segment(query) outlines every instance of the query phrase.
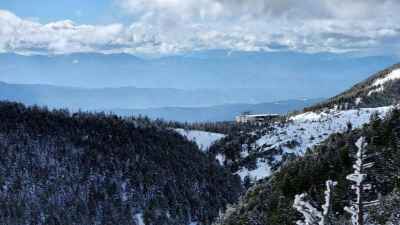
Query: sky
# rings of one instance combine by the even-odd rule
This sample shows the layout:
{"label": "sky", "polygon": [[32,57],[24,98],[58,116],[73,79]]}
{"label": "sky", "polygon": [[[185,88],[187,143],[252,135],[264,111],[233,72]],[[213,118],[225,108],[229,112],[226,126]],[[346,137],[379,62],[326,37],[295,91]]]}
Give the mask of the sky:
{"label": "sky", "polygon": [[24,54],[44,54],[48,55],[87,52],[159,55],[171,55],[202,50],[225,49],[236,51],[276,51],[319,52],[359,52],[366,55],[387,54],[396,54],[400,48],[400,0],[394,0],[262,0],[89,0],[85,1],[73,0],[8,0],[0,2],[0,52],[8,52]]}

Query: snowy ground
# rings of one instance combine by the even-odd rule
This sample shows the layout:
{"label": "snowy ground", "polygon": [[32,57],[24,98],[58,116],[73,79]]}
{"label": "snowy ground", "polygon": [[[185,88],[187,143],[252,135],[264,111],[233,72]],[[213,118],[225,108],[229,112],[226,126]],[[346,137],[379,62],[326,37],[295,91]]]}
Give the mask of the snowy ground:
{"label": "snowy ground", "polygon": [[187,138],[188,140],[193,141],[197,144],[202,151],[207,151],[212,144],[221,139],[225,137],[225,135],[224,134],[216,133],[201,131],[193,130],[175,129],[178,133]]}
{"label": "snowy ground", "polygon": [[[302,155],[308,149],[327,139],[331,134],[345,132],[348,128],[347,123],[351,122],[353,129],[362,127],[365,124],[369,122],[372,114],[376,112],[382,117],[394,107],[389,106],[387,107],[358,109],[341,111],[333,110],[326,112],[314,113],[316,112],[309,112],[290,117],[288,122],[285,124],[278,124],[272,125],[272,129],[268,132],[256,142],[256,147],[262,152],[267,152],[273,149],[282,149],[282,155],[275,155],[274,159],[280,161],[283,155],[292,153],[296,155]],[[271,175],[271,167],[268,161],[258,161],[257,162],[257,169],[250,171],[243,167],[237,174],[241,176],[243,180],[245,176],[249,176],[254,180],[258,180],[267,177]]]}
{"label": "snowy ground", "polygon": [[245,177],[248,176],[253,180],[258,180],[268,177],[272,174],[271,168],[267,162],[264,162],[259,159],[257,161],[257,168],[254,170],[249,171],[247,168],[243,168],[238,172],[237,173],[241,178],[243,181]]}

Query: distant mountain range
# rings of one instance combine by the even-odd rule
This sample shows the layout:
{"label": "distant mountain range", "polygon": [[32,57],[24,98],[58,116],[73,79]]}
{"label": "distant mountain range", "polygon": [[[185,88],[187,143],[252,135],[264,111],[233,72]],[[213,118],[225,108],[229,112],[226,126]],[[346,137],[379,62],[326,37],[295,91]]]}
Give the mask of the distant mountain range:
{"label": "distant mountain range", "polygon": [[267,103],[253,104],[229,104],[205,107],[168,107],[160,108],[138,109],[132,109],[128,110],[120,109],[115,109],[111,111],[120,115],[128,116],[133,115],[145,115],[153,119],[158,118],[162,118],[166,120],[184,122],[196,122],[219,121],[231,121],[235,119],[235,116],[239,115],[244,112],[259,113],[270,113],[285,114],[288,112],[296,110],[301,110],[305,107],[310,106],[318,102],[322,101],[322,99],[305,99],[303,100],[290,100]]}
{"label": "distant mountain range", "polygon": [[[331,96],[346,89],[355,83],[366,78],[366,75],[395,63],[399,59],[393,56],[382,56],[364,57],[347,54],[334,54],[328,53],[310,54],[290,52],[232,52],[221,50],[215,50],[158,58],[144,59],[125,54],[80,54],[45,56],[26,56],[11,54],[0,54],[0,81],[11,83],[47,84],[59,86],[68,86],[92,88],[128,86],[142,88],[167,88],[191,90],[198,89],[224,90],[229,89],[240,89],[244,91],[235,91],[243,96],[242,101],[231,101],[227,96],[224,102],[214,102],[214,104],[221,104],[242,102],[251,103],[269,102],[303,97],[312,98]],[[157,101],[161,96],[156,93],[152,100]],[[215,101],[220,99],[219,95],[214,95]],[[169,100],[179,99],[175,96]],[[201,100],[198,104],[203,105]]]}
{"label": "distant mountain range", "polygon": [[47,85],[25,84],[11,84],[0,82],[0,99],[23,102],[26,104],[32,104],[47,105],[51,107],[66,107],[72,109],[83,109],[90,110],[102,108],[109,109],[115,108],[134,109],[143,108],[172,107],[198,107],[225,104],[242,102],[251,103],[258,103],[265,102],[268,97],[266,90],[254,89],[223,89],[219,90],[213,89],[207,89],[187,90],[168,88],[141,88],[131,87],[109,88],[79,88]]}
{"label": "distant mountain range", "polygon": [[254,113],[285,113],[292,110],[302,109],[315,103],[322,99],[280,101],[271,103],[243,104],[237,102],[261,102],[264,100],[262,91],[241,89],[225,90],[208,90],[202,89],[189,91],[189,90],[170,89],[160,88],[139,88],[131,87],[91,89],[42,85],[8,84],[0,81],[0,100],[15,101],[30,105],[34,105],[47,106],[51,108],[67,108],[73,111],[81,110],[88,111],[104,111],[113,112],[123,116],[140,115],[148,116],[151,118],[159,118],[184,122],[207,121],[220,121],[233,120],[235,116],[245,111],[250,111]]}

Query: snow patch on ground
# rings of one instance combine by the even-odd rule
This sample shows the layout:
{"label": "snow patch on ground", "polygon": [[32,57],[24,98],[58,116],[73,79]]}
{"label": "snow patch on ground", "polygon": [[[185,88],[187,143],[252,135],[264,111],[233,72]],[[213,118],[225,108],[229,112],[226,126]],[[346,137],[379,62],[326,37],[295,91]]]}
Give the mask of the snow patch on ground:
{"label": "snow patch on ground", "polygon": [[239,171],[236,174],[240,176],[243,181],[246,176],[249,176],[251,180],[258,180],[268,177],[272,174],[271,167],[265,162],[260,161],[262,160],[258,160],[257,163],[257,168],[253,170],[249,171],[247,168],[243,168]]}
{"label": "snow patch on ground", "polygon": [[383,86],[380,86],[376,87],[377,88],[371,90],[368,92],[368,96],[370,96],[374,93],[384,92],[382,91],[384,91],[384,87]]}
{"label": "snow patch on ground", "polygon": [[355,99],[355,104],[358,105],[361,103],[362,103],[362,99],[363,98],[359,97]]}
{"label": "snow patch on ground", "polygon": [[217,154],[216,157],[217,161],[218,159],[219,164],[223,166],[225,161],[225,156],[222,154]]}
{"label": "snow patch on ground", "polygon": [[179,129],[175,129],[176,133],[177,132],[186,138],[190,141],[194,141],[202,151],[207,151],[213,143],[225,137],[225,135],[224,134],[208,132],[204,131],[191,130]]}
{"label": "snow patch on ground", "polygon": [[[261,152],[265,152],[280,149],[281,153],[273,156],[275,162],[282,160],[283,155],[288,154],[303,155],[309,147],[311,148],[325,140],[332,134],[345,132],[349,128],[347,124],[351,121],[352,129],[359,128],[369,122],[372,114],[377,113],[382,117],[394,107],[388,106],[386,107],[357,109],[341,111],[337,110],[332,110],[324,112],[308,112],[290,117],[287,123],[282,124],[276,123],[267,128],[266,134],[256,141],[256,146]],[[243,167],[237,174],[243,178],[248,175],[257,180],[267,177],[271,175],[271,169],[270,162],[257,161],[257,169],[250,171]]]}

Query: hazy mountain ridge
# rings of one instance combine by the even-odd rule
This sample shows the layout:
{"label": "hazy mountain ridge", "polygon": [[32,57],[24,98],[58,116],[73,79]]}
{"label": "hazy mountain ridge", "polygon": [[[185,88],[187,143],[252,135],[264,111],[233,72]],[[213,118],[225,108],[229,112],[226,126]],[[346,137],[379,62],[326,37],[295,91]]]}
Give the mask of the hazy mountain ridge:
{"label": "hazy mountain ridge", "polygon": [[261,89],[268,90],[259,95],[264,97],[261,102],[267,102],[304,97],[310,98],[331,96],[346,89],[353,83],[365,79],[365,75],[394,63],[399,59],[393,56],[375,56],[365,57],[340,54],[310,54],[290,52],[231,52],[222,50],[201,52],[183,55],[149,59],[141,59],[132,55],[116,54],[107,55],[97,54],[76,54],[57,56],[24,56],[9,54],[0,54],[0,80],[10,83],[41,83],[66,86],[87,87],[114,87],[129,86],[151,88],[204,89],[248,89]]}
{"label": "hazy mountain ridge", "polygon": [[298,110],[311,105],[322,99],[313,99],[278,101],[270,103],[248,104],[226,104],[230,102],[242,102],[251,99],[256,102],[261,102],[263,91],[256,93],[256,90],[246,91],[245,89],[231,90],[186,90],[159,88],[139,88],[131,87],[91,89],[45,85],[11,84],[0,82],[0,100],[6,100],[20,102],[29,105],[33,105],[46,106],[52,108],[67,108],[74,111],[80,110],[87,111],[104,111],[116,113],[123,116],[136,116],[140,115],[147,116],[153,119],[162,118],[166,120],[173,120],[182,122],[219,121],[234,120],[234,117],[245,111],[250,111],[254,113],[286,113],[293,110]]}
{"label": "hazy mountain ridge", "polygon": [[121,115],[127,116],[136,115],[140,115],[147,116],[153,119],[161,118],[167,120],[182,122],[205,122],[228,121],[234,121],[236,116],[237,116],[244,112],[259,113],[268,113],[285,114],[292,111],[299,110],[316,103],[322,101],[322,99],[306,99],[302,100],[290,100],[267,103],[251,104],[229,104],[205,107],[168,107],[160,108],[138,109],[116,109],[108,110]]}
{"label": "hazy mountain ridge", "polygon": [[262,97],[266,90],[228,89],[206,89],[188,90],[169,88],[142,88],[130,87],[108,88],[96,88],[92,89],[38,84],[11,84],[0,81],[0,98],[3,100],[20,101],[26,104],[35,104],[58,108],[85,109],[93,110],[94,109],[113,109],[117,108],[128,109],[136,109],[166,107],[200,107],[227,104],[239,103],[248,101],[258,103],[265,102],[265,98]]}

